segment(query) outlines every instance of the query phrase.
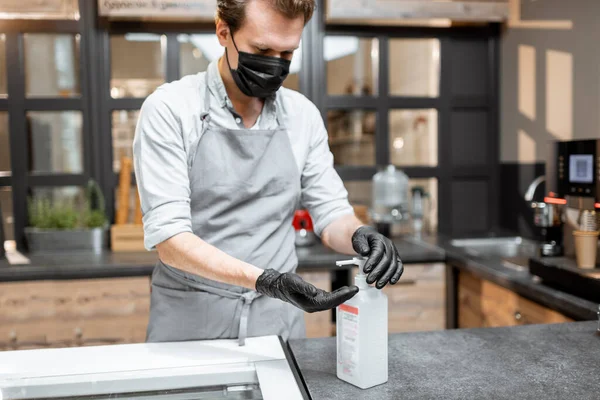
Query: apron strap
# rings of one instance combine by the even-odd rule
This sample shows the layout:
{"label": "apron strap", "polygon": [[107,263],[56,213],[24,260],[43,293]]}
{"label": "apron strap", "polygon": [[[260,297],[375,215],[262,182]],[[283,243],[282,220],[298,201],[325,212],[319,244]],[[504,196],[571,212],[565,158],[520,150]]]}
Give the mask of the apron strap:
{"label": "apron strap", "polygon": [[238,331],[238,340],[240,346],[244,346],[248,330],[248,323],[250,307],[253,301],[257,298],[261,296],[261,294],[255,291],[250,291],[243,293],[238,293],[223,289],[210,286],[199,282],[183,281],[181,277],[168,266],[163,264],[165,272],[176,280],[199,290],[231,299],[236,299],[240,302],[242,302],[242,307]]}
{"label": "apron strap", "polygon": [[[210,92],[208,76],[208,70],[205,74],[205,88],[204,105],[204,109],[201,114],[201,118],[203,122],[203,131],[205,131],[211,118],[210,115],[211,96]],[[277,125],[279,129],[285,129],[285,123],[283,103],[282,97],[280,92],[278,91],[275,95],[274,103],[273,104],[275,108],[276,116],[275,115]]]}
{"label": "apron strap", "polygon": [[247,292],[242,295],[243,302],[240,320],[239,327],[238,340],[239,346],[245,346],[245,340],[247,336],[248,318],[251,304],[260,294],[254,291],[250,291],[252,292]]}
{"label": "apron strap", "polygon": [[276,97],[274,101],[274,105],[276,113],[276,120],[278,128],[279,129],[286,129],[284,116],[284,112],[282,96],[279,91],[276,93]]}
{"label": "apron strap", "polygon": [[201,118],[203,122],[203,130],[205,130],[205,128],[210,120],[210,111],[211,97],[208,76],[208,71],[206,71],[204,75],[205,75],[205,80],[204,84],[205,88],[204,105],[204,109],[201,114]]}

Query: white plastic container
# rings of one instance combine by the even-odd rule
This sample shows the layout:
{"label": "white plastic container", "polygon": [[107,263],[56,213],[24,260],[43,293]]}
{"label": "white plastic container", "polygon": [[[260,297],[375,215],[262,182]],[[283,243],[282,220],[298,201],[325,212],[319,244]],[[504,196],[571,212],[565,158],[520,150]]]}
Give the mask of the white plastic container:
{"label": "white plastic container", "polygon": [[388,382],[388,300],[386,295],[380,290],[367,284],[363,268],[365,261],[361,258],[355,258],[352,260],[336,262],[337,266],[348,265],[355,265],[359,266],[359,272],[355,279],[355,283],[359,288],[359,293],[351,299],[338,307],[336,320],[337,332],[337,377],[362,389],[365,389]]}

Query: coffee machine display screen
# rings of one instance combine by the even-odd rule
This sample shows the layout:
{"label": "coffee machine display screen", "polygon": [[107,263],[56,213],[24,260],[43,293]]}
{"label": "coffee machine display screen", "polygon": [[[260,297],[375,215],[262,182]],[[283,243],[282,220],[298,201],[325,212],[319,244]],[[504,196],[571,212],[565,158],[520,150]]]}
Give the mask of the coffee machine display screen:
{"label": "coffee machine display screen", "polygon": [[575,154],[577,155],[570,155],[569,164],[569,179],[570,183],[585,183],[589,184],[593,183],[594,174],[593,173],[593,155]]}

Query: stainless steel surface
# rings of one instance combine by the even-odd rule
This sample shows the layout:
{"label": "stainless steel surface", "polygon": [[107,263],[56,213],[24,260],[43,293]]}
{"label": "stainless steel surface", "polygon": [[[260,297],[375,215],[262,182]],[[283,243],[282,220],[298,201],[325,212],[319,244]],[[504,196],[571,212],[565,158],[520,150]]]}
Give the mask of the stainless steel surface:
{"label": "stainless steel surface", "polygon": [[210,371],[208,367],[162,368],[145,370],[104,373],[76,376],[55,376],[30,379],[17,379],[13,382],[4,383],[0,382],[0,393],[5,400],[36,400],[65,399],[76,400],[123,398],[128,400],[151,399],[216,399],[243,399],[247,397],[236,397],[228,395],[242,388],[248,388],[247,394],[251,400],[262,398],[256,371],[252,365],[240,363],[227,365],[214,365]]}
{"label": "stainless steel surface", "polygon": [[535,255],[539,246],[538,242],[519,237],[505,237],[501,238],[482,238],[452,240],[450,245],[464,249],[467,253],[482,256],[494,256],[504,258],[517,257],[519,256],[530,257]]}
{"label": "stainless steel surface", "polygon": [[547,256],[551,257],[560,256],[563,254],[563,246],[560,244],[556,242],[549,242],[547,243],[543,243],[540,247],[541,255],[543,256]]}
{"label": "stainless steel surface", "polygon": [[525,195],[524,197],[526,202],[531,202],[539,185],[544,182],[545,182],[545,176],[539,176],[529,185]]}
{"label": "stainless steel surface", "polygon": [[544,228],[553,227],[557,227],[562,225],[562,206],[560,205],[544,203],[545,202],[534,202],[530,204],[534,212],[534,222],[536,226]]}
{"label": "stainless steel surface", "polygon": [[[103,395],[88,395],[73,397],[69,397],[69,400],[105,400],[117,398],[121,400],[219,400],[264,400],[258,385],[251,385],[221,386],[216,384],[214,387],[200,388],[192,388],[169,390],[147,391],[143,391],[127,393],[114,393]],[[41,398],[35,398],[29,400],[50,400],[46,397]]]}
{"label": "stainless steel surface", "polygon": [[541,243],[516,236],[514,237],[488,238],[480,238],[452,240],[451,245],[461,249],[471,256],[489,260],[498,260],[503,267],[520,272],[528,272],[529,258],[539,255]]}
{"label": "stainless steel surface", "polygon": [[534,212],[534,222],[536,226],[544,228],[559,226],[562,224],[562,205],[553,204],[537,201],[533,201],[536,192],[539,186],[546,181],[545,176],[538,176],[528,187],[524,197],[525,201],[529,203]]}

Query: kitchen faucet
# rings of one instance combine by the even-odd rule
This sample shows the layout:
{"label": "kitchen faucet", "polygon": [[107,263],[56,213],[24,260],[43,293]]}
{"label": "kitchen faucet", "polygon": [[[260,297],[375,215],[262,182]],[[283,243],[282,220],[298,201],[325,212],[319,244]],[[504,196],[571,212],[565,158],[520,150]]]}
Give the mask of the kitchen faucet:
{"label": "kitchen faucet", "polygon": [[537,177],[528,187],[524,197],[526,202],[532,202],[533,198],[538,187],[541,183],[545,182],[545,176],[543,175],[538,177]]}

